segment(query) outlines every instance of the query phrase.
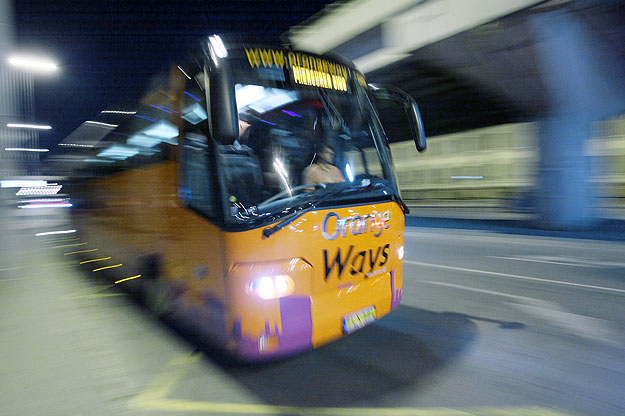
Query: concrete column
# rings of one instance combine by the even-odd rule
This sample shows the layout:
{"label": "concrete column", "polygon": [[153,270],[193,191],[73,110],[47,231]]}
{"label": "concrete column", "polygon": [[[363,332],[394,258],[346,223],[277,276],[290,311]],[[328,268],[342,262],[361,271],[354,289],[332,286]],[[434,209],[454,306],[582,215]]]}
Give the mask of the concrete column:
{"label": "concrete column", "polygon": [[3,150],[9,141],[10,133],[5,125],[10,119],[14,112],[15,107],[13,98],[15,86],[13,81],[12,72],[8,65],[6,60],[8,55],[14,46],[14,36],[13,7],[12,0],[0,0],[0,179],[12,174],[15,170],[15,164],[13,158]]}
{"label": "concrete column", "polygon": [[14,38],[13,9],[12,0],[0,0],[0,52],[4,53],[8,49],[13,46]]}
{"label": "concrete column", "polygon": [[547,118],[541,121],[539,131],[540,155],[537,200],[538,221],[543,228],[568,229],[582,228],[592,224],[597,219],[593,209],[593,189],[589,181],[590,165],[588,157],[583,155],[586,142],[590,137],[590,125],[592,121],[610,117],[618,114],[625,109],[625,77],[622,66],[601,49],[610,45],[604,45],[589,32],[582,22],[576,20],[575,16],[565,9],[535,15],[532,19],[532,25],[535,29],[537,38],[536,57],[546,92],[549,109]]}

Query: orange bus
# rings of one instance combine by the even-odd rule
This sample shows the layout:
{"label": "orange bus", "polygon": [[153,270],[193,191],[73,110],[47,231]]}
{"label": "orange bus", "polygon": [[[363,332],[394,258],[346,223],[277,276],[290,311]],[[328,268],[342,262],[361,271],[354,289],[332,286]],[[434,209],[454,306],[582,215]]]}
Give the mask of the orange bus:
{"label": "orange bus", "polygon": [[157,78],[133,111],[106,110],[82,126],[104,129],[96,145],[82,147],[73,194],[75,224],[90,257],[83,262],[94,270],[113,272],[117,283],[144,295],[147,303],[160,313],[188,323],[229,353],[245,361],[264,360],[313,349],[355,331],[389,313],[402,299],[402,261],[404,254],[404,216],[408,209],[400,197],[388,144],[374,101],[383,100],[392,110],[406,114],[407,135],[414,139],[419,152],[427,147],[416,102],[398,89],[367,85],[364,77],[349,61],[333,56],[323,56],[284,47],[228,42],[215,35],[204,40],[187,56],[171,66],[169,73]]}

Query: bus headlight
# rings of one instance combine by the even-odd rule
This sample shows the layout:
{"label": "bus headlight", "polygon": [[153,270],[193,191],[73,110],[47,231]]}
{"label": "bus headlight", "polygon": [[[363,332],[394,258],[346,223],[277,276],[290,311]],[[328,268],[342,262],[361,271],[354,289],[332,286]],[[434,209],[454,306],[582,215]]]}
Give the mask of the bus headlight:
{"label": "bus headlight", "polygon": [[283,274],[278,274],[280,275],[265,276],[249,281],[247,287],[248,294],[255,295],[263,299],[274,299],[287,296],[293,293],[295,288],[294,280],[289,275]]}
{"label": "bus headlight", "polygon": [[401,261],[403,260],[404,256],[404,247],[402,244],[397,250],[398,259]]}

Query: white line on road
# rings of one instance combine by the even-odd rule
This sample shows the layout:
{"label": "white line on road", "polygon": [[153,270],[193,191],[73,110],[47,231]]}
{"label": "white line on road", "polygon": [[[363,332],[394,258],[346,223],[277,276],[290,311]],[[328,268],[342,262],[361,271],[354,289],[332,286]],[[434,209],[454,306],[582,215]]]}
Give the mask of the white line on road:
{"label": "white line on road", "polygon": [[507,304],[523,312],[533,315],[538,318],[548,321],[572,333],[585,338],[613,345],[621,345],[621,335],[608,324],[608,322],[602,319],[576,314],[559,309],[557,305],[547,302],[534,299],[531,299],[520,304],[512,303]]}
{"label": "white line on road", "polygon": [[625,289],[611,288],[599,286],[553,280],[512,274],[495,272],[457,267],[413,261],[408,260],[404,260],[404,263],[421,266],[451,270],[465,272],[481,274],[493,276],[512,278],[561,285],[586,288],[619,293],[625,293]]}
{"label": "white line on road", "polygon": [[32,278],[32,276],[24,276],[26,277],[10,278],[0,278],[0,282],[13,281],[28,279]]}
{"label": "white line on road", "polygon": [[420,283],[424,283],[434,285],[450,287],[464,290],[476,292],[483,293],[515,299],[519,300],[530,299],[525,297],[499,292],[484,289],[480,289],[461,285],[450,283],[445,282],[427,281],[420,281]]}
{"label": "white line on road", "polygon": [[0,269],[0,272],[6,271],[17,270],[23,269],[23,267],[14,267],[10,268],[6,268]]}
{"label": "white line on road", "polygon": [[481,242],[498,244],[502,243],[514,245],[524,245],[554,248],[563,248],[583,250],[598,250],[604,252],[608,251],[623,254],[623,242],[603,241],[552,237],[544,236],[495,234],[484,231],[467,232],[466,230],[453,229],[449,229],[449,232],[441,232],[437,229],[431,229],[432,231],[421,232],[407,231],[404,233],[405,237],[422,238],[445,238],[472,243]]}
{"label": "white line on road", "polygon": [[486,257],[508,260],[531,262],[580,267],[596,268],[609,267],[625,267],[625,263],[605,261],[596,261],[584,259],[577,259],[565,257],[538,256],[518,257],[491,256]]}
{"label": "white line on road", "polygon": [[448,287],[510,298],[520,303],[505,302],[506,304],[528,314],[538,317],[540,319],[548,321],[572,333],[585,338],[594,340],[613,345],[619,345],[621,336],[606,320],[572,313],[565,310],[558,305],[554,303],[542,300],[482,289],[450,283],[430,281],[421,281],[421,283]]}

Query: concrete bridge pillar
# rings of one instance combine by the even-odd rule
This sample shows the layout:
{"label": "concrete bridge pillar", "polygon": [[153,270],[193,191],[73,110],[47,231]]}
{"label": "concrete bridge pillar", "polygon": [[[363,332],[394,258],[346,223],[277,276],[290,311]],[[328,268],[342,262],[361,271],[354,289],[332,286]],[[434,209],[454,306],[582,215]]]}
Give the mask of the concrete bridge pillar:
{"label": "concrete bridge pillar", "polygon": [[565,8],[535,15],[532,19],[532,27],[536,30],[537,40],[536,56],[541,78],[545,87],[549,109],[547,117],[540,122],[539,135],[540,157],[538,177],[537,208],[539,225],[546,228],[563,229],[583,228],[592,224],[597,219],[593,207],[593,188],[590,182],[590,162],[583,152],[591,135],[591,122],[614,116],[625,110],[625,73],[618,59],[601,49],[607,47]]}

